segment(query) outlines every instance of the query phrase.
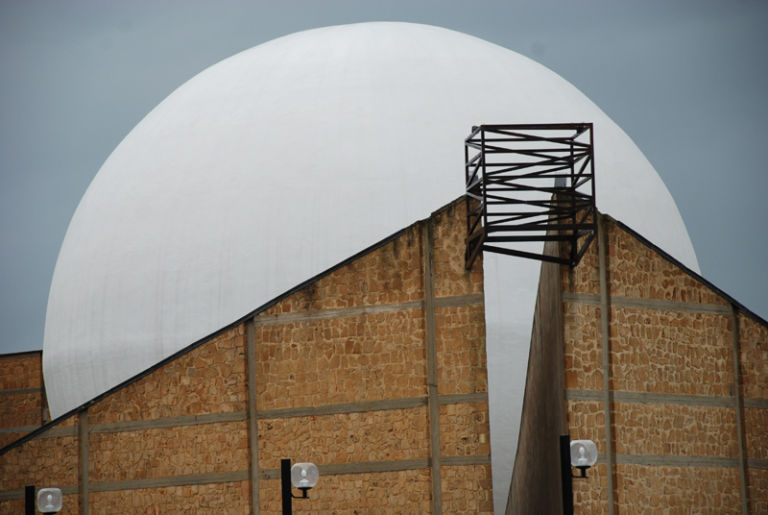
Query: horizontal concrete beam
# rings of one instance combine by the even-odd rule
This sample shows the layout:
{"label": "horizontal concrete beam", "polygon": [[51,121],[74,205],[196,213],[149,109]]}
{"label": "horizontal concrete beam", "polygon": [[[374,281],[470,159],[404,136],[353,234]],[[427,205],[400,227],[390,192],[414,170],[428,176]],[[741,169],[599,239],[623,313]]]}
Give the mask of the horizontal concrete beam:
{"label": "horizontal concrete beam", "polygon": [[195,415],[145,420],[128,421],[124,422],[94,424],[89,427],[89,433],[110,433],[172,427],[197,425],[243,421],[247,419],[247,413],[244,411],[232,412]]}
{"label": "horizontal concrete beam", "polygon": [[121,490],[129,490],[151,488],[219,483],[245,481],[249,479],[249,474],[248,470],[229,472],[187,475],[146,479],[114,481],[106,482],[93,482],[89,484],[89,490],[91,493]]}
{"label": "horizontal concrete beam", "polygon": [[[647,455],[615,454],[615,462],[618,464],[656,466],[693,467],[718,467],[735,468],[739,466],[739,459],[736,457],[692,456],[668,455]],[[602,455],[598,458],[598,463],[602,459]]]}
{"label": "horizontal concrete beam", "polygon": [[38,393],[42,392],[42,387],[33,387],[31,388],[0,390],[0,395],[18,395]]}
{"label": "horizontal concrete beam", "polygon": [[77,426],[67,426],[63,427],[54,427],[37,436],[36,438],[49,438],[70,437],[74,437],[78,435],[78,430]]}
{"label": "horizontal concrete beam", "polygon": [[[644,309],[696,313],[728,315],[732,313],[729,305],[724,305],[682,302],[653,299],[647,299],[615,296],[611,296],[610,305],[615,306]],[[600,296],[596,294],[573,293],[563,292],[563,302],[573,302],[598,306],[600,305]]]}
{"label": "horizontal concrete beam", "polygon": [[327,405],[323,406],[313,406],[267,410],[259,410],[256,418],[263,419],[287,418],[363,412],[413,408],[427,405],[427,397],[420,397],[386,400],[362,402]]}
{"label": "horizontal concrete beam", "polygon": [[[421,397],[352,403],[258,411],[257,418],[262,419],[284,418],[351,413],[411,408],[427,405],[427,396]],[[247,411],[207,414],[121,422],[93,424],[89,426],[89,433],[112,433],[162,428],[245,421],[247,417]],[[444,405],[488,401],[488,396],[486,392],[444,395],[439,396],[439,404]],[[53,427],[37,438],[48,438],[77,436],[77,427]],[[0,428],[0,434],[17,433],[29,433],[41,426],[23,426],[12,428]]]}
{"label": "horizontal concrete beam", "polygon": [[[258,411],[257,416],[260,419],[286,418],[363,412],[399,409],[408,409],[427,405],[428,397],[419,397],[339,404],[320,406],[314,406]],[[438,404],[455,404],[488,401],[487,392],[478,393],[443,395],[438,396]]]}
{"label": "horizontal concrete beam", "polygon": [[[364,462],[341,464],[318,465],[320,475],[338,475],[372,473],[378,473],[426,469],[430,467],[429,459],[414,459],[412,460],[405,460],[374,462]],[[481,456],[441,456],[441,462],[442,466],[459,466],[482,465],[490,464],[490,456],[485,455]],[[280,475],[280,469],[261,469],[258,476],[262,479],[278,479]]]}
{"label": "horizontal concrete beam", "polygon": [[488,402],[488,392],[475,392],[477,393],[463,394],[458,394],[438,395],[438,401],[440,405],[480,402]]}
{"label": "horizontal concrete beam", "polygon": [[473,305],[479,305],[484,304],[484,294],[468,294],[464,295],[445,297],[434,297],[434,304],[435,308],[458,307]]}
{"label": "horizontal concrete beam", "polygon": [[[670,394],[617,391],[612,391],[613,402],[630,403],[671,404],[693,406],[734,407],[736,402],[734,397],[708,396],[681,394]],[[577,401],[603,401],[605,397],[605,392],[601,390],[592,390],[566,389],[566,399]]]}
{"label": "horizontal concrete beam", "polygon": [[481,456],[442,456],[441,459],[443,465],[448,466],[463,466],[486,465],[491,465],[491,459],[490,455],[483,455]]}
{"label": "horizontal concrete beam", "polygon": [[[258,315],[253,318],[254,324],[259,325],[271,325],[329,319],[352,317],[410,310],[423,308],[424,301],[412,301],[410,302],[360,306],[354,307],[306,311],[282,314]],[[482,304],[484,300],[482,293],[456,296],[435,298],[435,307],[439,308],[448,307],[457,307]]]}
{"label": "horizontal concrete beam", "polygon": [[743,401],[745,408],[760,409],[768,409],[768,399],[744,398]]}
{"label": "horizontal concrete beam", "polygon": [[[0,501],[19,499],[25,499],[25,488],[20,489],[10,490],[4,491],[0,491]],[[63,486],[53,485],[49,485],[36,485],[37,488],[55,487],[61,489],[63,495],[76,495],[78,492],[78,487],[71,485]]]}
{"label": "horizontal concrete beam", "polygon": [[28,433],[40,427],[39,425],[33,425],[31,426],[10,427],[8,428],[0,428],[0,434],[15,433]]}

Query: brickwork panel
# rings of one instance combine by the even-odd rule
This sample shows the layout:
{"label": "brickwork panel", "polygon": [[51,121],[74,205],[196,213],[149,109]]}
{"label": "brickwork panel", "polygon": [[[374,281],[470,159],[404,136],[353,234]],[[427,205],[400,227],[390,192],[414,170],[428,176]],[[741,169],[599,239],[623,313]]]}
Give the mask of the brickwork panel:
{"label": "brickwork panel", "polygon": [[0,449],[8,445],[29,433],[31,431],[21,431],[23,432],[0,433]]}
{"label": "brickwork panel", "polygon": [[[25,513],[25,500],[23,497],[19,499],[0,501],[0,514],[6,515],[17,515]],[[80,515],[79,496],[77,495],[64,495],[62,499],[62,509],[56,515]],[[37,486],[38,489],[45,487]]]}
{"label": "brickwork panel", "polygon": [[491,465],[478,465],[474,466],[441,466],[442,508],[444,513],[459,514],[493,514],[493,502],[491,472]]}
{"label": "brickwork panel", "polygon": [[600,315],[600,307],[571,302],[566,302],[564,309],[565,370],[565,378],[566,388],[602,390],[603,384]]}
{"label": "brickwork panel", "polygon": [[751,458],[768,459],[768,409],[746,408],[744,411],[744,421],[746,444],[746,457]]}
{"label": "brickwork panel", "polygon": [[753,398],[768,399],[768,351],[768,327],[755,321],[752,318],[739,314],[739,336],[741,368],[742,393],[745,398]]}
{"label": "brickwork panel", "polygon": [[466,218],[465,202],[459,201],[439,211],[433,215],[434,228],[433,233],[434,242],[433,253],[433,285],[435,297],[444,297],[479,293],[483,293],[482,257],[480,255],[470,271],[465,269],[466,232]]}
{"label": "brickwork panel", "polygon": [[0,391],[31,388],[37,388],[42,386],[42,366],[40,353],[36,353],[13,357],[0,357]]}
{"label": "brickwork panel", "polygon": [[247,391],[244,334],[244,326],[240,325],[220,335],[155,371],[151,374],[119,390],[89,409],[89,420],[91,424],[138,420],[146,420],[168,417],[242,411],[246,410]]}
{"label": "brickwork panel", "polygon": [[167,515],[174,514],[250,514],[250,486],[248,481],[236,482],[126,490],[103,492],[92,492],[89,497],[91,513],[155,513]]}
{"label": "brickwork panel", "polygon": [[249,456],[247,422],[228,422],[141,430],[116,433],[91,433],[89,440],[89,462],[90,478],[93,482],[170,477],[181,475],[228,472],[247,470],[249,466]]}
{"label": "brickwork panel", "polygon": [[608,246],[609,250],[608,269],[608,278],[611,295],[637,298],[654,299],[683,302],[713,304],[727,306],[727,302],[715,292],[689,275],[676,265],[663,258],[653,250],[623,230],[613,224],[605,224],[608,231]]}
{"label": "brickwork panel", "polygon": [[319,465],[364,462],[386,461],[427,458],[429,453],[429,432],[426,406],[417,408],[305,417],[273,419],[263,419],[258,421],[259,443],[259,461],[261,469],[280,468],[280,458],[292,456],[298,460],[314,462]]}
{"label": "brickwork panel", "polygon": [[[574,511],[575,514],[590,514],[609,513],[609,505],[607,475],[607,466],[601,462],[588,469],[588,478],[584,479],[580,478],[574,478],[572,484],[573,489]],[[636,511],[629,510],[627,513],[635,513]],[[620,511],[616,513],[625,513]]]}
{"label": "brickwork panel", "polygon": [[636,513],[641,506],[643,513],[685,514],[692,513],[717,515],[731,513],[740,513],[741,502],[738,470],[734,468],[675,467],[663,466],[617,465],[617,513]]}
{"label": "brickwork panel", "polygon": [[435,310],[438,379],[438,390],[440,394],[450,394],[484,392],[488,390],[485,342],[484,308],[481,304],[468,306],[439,308]]}
{"label": "brickwork panel", "polygon": [[585,253],[576,267],[561,267],[561,279],[564,291],[572,293],[595,294],[600,294],[598,242],[596,238],[590,245]]}
{"label": "brickwork panel", "polygon": [[602,402],[596,401],[579,401],[569,400],[566,402],[567,408],[567,421],[571,440],[584,439],[592,440],[596,443],[599,453],[606,453],[605,436],[605,423],[604,406]]}
{"label": "brickwork panel", "polygon": [[615,437],[615,452],[620,454],[736,457],[738,453],[738,436],[735,409],[726,407],[691,406],[667,404],[624,403],[614,403],[613,418]]}
{"label": "brickwork panel", "polygon": [[[344,515],[404,513],[422,514],[431,512],[431,490],[430,471],[426,469],[395,472],[321,476],[319,482],[309,493],[310,500],[293,500],[293,513],[331,513],[337,515]],[[280,480],[260,480],[260,511],[262,515],[281,515]]]}
{"label": "brickwork panel", "polygon": [[21,393],[19,394],[8,394],[0,395],[0,427],[7,428],[16,428],[26,426],[38,426],[42,425],[42,397],[41,393]]}
{"label": "brickwork panel", "polygon": [[422,247],[420,227],[411,227],[401,237],[362,257],[349,263],[281,301],[263,312],[268,315],[293,313],[316,310],[345,308],[359,306],[419,301],[423,299]]}
{"label": "brickwork panel", "polygon": [[73,486],[78,484],[78,473],[79,445],[76,437],[61,437],[59,438],[39,438],[26,442],[22,445],[11,450],[0,457],[0,491],[22,489],[28,484],[42,485]]}
{"label": "brickwork panel", "polygon": [[762,469],[748,468],[748,494],[750,510],[749,513],[758,514],[763,514],[768,513],[768,469]]}
{"label": "brickwork panel", "polygon": [[484,402],[474,403],[449,404],[440,406],[440,451],[442,456],[467,456],[490,455],[490,447],[488,411],[488,403]]}
{"label": "brickwork panel", "polygon": [[426,396],[426,367],[424,345],[424,322],[422,309],[409,310],[350,317],[260,326],[256,326],[258,408],[262,410]]}
{"label": "brickwork panel", "polygon": [[[21,514],[25,513],[25,501],[22,497],[21,499],[4,500],[0,500],[0,514],[8,515],[13,514]],[[64,512],[63,509],[59,514]]]}
{"label": "brickwork panel", "polygon": [[613,305],[611,309],[611,353],[613,377],[612,388],[621,391],[686,394],[717,396],[730,396],[733,388],[732,322],[730,317],[722,315],[672,312],[621,307]]}

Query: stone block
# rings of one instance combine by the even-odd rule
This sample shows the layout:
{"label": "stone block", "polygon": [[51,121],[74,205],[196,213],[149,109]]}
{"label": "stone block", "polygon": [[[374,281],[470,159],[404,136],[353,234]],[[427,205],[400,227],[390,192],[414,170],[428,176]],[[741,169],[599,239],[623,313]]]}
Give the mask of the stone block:
{"label": "stone block", "polygon": [[26,393],[4,394],[0,398],[0,428],[16,428],[26,426],[38,426],[42,425],[42,396],[41,392],[35,392],[33,393]]}
{"label": "stone block", "polygon": [[565,302],[564,308],[565,374],[565,384],[568,389],[586,389],[603,390],[602,355],[602,349],[600,323],[600,307],[573,302]]}
{"label": "stone block", "polygon": [[611,295],[625,297],[720,305],[727,306],[726,300],[707,286],[697,280],[675,264],[665,259],[654,250],[613,223],[604,225],[608,231],[608,272],[609,290]]}
{"label": "stone block", "polygon": [[490,455],[490,436],[487,401],[486,402],[472,403],[451,404],[440,406],[440,451],[442,456],[485,456]]}
{"label": "stone block", "polygon": [[0,391],[33,388],[38,388],[42,386],[42,365],[40,352],[34,352],[18,355],[0,356]]}
{"label": "stone block", "polygon": [[737,468],[715,467],[684,467],[629,465],[617,465],[616,506],[618,513],[634,513],[640,510],[644,513],[666,513],[685,514],[689,513],[714,514],[741,513],[739,474]]}
{"label": "stone block", "polygon": [[426,361],[424,347],[424,320],[422,309],[407,310],[337,318],[256,326],[256,344],[258,359],[256,366],[256,378],[258,394],[257,406],[263,410],[426,396]]}
{"label": "stone block", "polygon": [[457,307],[443,307],[435,310],[436,338],[438,377],[438,393],[443,394],[451,394],[485,392],[488,388],[485,341],[484,310],[482,304]]}
{"label": "stone block", "polygon": [[144,420],[191,415],[245,411],[247,396],[244,325],[242,324],[225,332],[161,367],[150,374],[106,397],[89,410],[89,424]]}
{"label": "stone block", "polygon": [[178,514],[250,514],[250,486],[248,481],[234,482],[166,487],[100,492],[91,492],[89,499],[91,513],[156,513],[165,515]]}
{"label": "stone block", "polygon": [[768,327],[743,314],[739,314],[739,337],[741,368],[742,393],[745,398],[768,399]]}
{"label": "stone block", "polygon": [[491,465],[476,465],[474,466],[441,466],[442,509],[443,513],[460,514],[493,514],[493,499],[491,482]]}
{"label": "stone block", "polygon": [[78,484],[79,445],[76,437],[62,437],[58,438],[39,438],[30,441],[5,453],[2,457],[2,466],[0,466],[0,491],[22,489],[27,485],[32,484],[36,485],[69,486]]}
{"label": "stone block", "polygon": [[429,454],[429,432],[426,407],[316,416],[258,420],[259,444],[259,464],[262,469],[280,469],[280,459],[289,457],[297,461],[309,461],[318,465],[420,459],[426,459]]}
{"label": "stone block", "polygon": [[[405,513],[431,513],[431,486],[429,469],[422,469],[380,473],[371,473],[321,476],[317,486],[310,491],[309,500],[293,500],[293,513],[331,513],[339,515]],[[260,511],[262,515],[277,515],[281,513],[280,480],[261,480],[260,485]]]}
{"label": "stone block", "polygon": [[92,433],[89,438],[89,473],[91,482],[98,482],[158,478],[196,474],[229,472],[247,470],[249,466],[249,456],[247,422],[217,423],[149,429],[116,433]]}
{"label": "stone block", "polygon": [[623,391],[684,394],[716,396],[732,396],[734,387],[732,339],[732,321],[727,315],[676,312],[615,306],[611,306],[611,343],[612,389]]}
{"label": "stone block", "polygon": [[729,407],[691,406],[672,404],[628,403],[614,403],[613,410],[615,453],[622,454],[677,456],[709,456],[734,458],[738,456],[738,436],[735,410]]}
{"label": "stone block", "polygon": [[483,293],[482,256],[477,258],[471,270],[465,270],[465,255],[467,230],[466,223],[466,206],[462,200],[449,205],[434,213],[432,220],[433,224],[433,236],[434,240],[432,265],[435,297],[444,297],[479,293]]}
{"label": "stone block", "polygon": [[746,408],[744,411],[744,428],[746,444],[746,458],[763,459],[768,460],[768,409],[760,408]]}
{"label": "stone block", "polygon": [[604,404],[598,401],[580,401],[568,400],[566,404],[567,408],[567,418],[569,434],[572,440],[583,439],[587,439],[592,440],[596,443],[599,453],[606,453],[605,421]]}

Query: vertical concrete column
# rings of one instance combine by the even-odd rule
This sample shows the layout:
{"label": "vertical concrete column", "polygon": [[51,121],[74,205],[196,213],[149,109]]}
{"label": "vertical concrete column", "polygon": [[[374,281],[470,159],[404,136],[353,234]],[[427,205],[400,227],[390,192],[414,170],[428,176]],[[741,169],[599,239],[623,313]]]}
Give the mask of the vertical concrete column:
{"label": "vertical concrete column", "polygon": [[741,384],[741,379],[740,333],[738,311],[735,305],[731,305],[733,330],[732,335],[733,368],[734,370],[734,392],[736,399],[736,404],[735,402],[738,438],[738,452],[741,506],[742,514],[746,515],[748,511],[747,475],[745,455],[745,446],[744,423],[743,417],[744,411],[744,405]]}
{"label": "vertical concrete column", "polygon": [[611,407],[613,400],[610,381],[611,375],[609,318],[610,301],[607,274],[608,244],[603,215],[598,213],[597,217],[598,225],[598,246],[599,268],[600,298],[602,354],[602,367],[604,395],[604,412],[606,444],[605,451],[607,474],[607,485],[609,505],[609,514],[613,515],[615,498],[614,481],[615,458],[612,446],[613,439],[612,432],[612,420]]}
{"label": "vertical concrete column", "polygon": [[439,413],[436,340],[434,304],[433,264],[433,245],[434,239],[432,222],[430,218],[424,223],[422,232],[424,268],[424,306],[427,372],[430,442],[430,457],[432,480],[432,501],[433,513],[437,514],[442,513],[441,494],[441,467]]}
{"label": "vertical concrete column", "polygon": [[87,408],[80,412],[78,418],[79,449],[80,453],[79,460],[80,467],[79,476],[79,492],[81,511],[81,515],[89,515],[90,512],[89,507],[89,436],[88,411]]}
{"label": "vertical concrete column", "polygon": [[255,328],[253,318],[250,318],[246,323],[246,338],[248,401],[248,427],[250,454],[249,473],[250,477],[251,499],[251,513],[255,515],[259,513],[259,473],[258,450],[258,429],[257,406],[256,369]]}

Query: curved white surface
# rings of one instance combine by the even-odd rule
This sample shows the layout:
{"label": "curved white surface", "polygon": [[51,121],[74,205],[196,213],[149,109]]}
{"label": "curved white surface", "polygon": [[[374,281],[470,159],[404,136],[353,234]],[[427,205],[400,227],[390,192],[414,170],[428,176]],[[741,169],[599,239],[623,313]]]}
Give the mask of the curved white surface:
{"label": "curved white surface", "polygon": [[[49,297],[43,356],[44,374],[52,416],[58,416],[243,315],[286,290],[438,208],[463,193],[463,139],[477,123],[595,122],[598,207],[634,228],[694,270],[698,269],[692,245],[674,202],[657,173],[625,133],[579,91],[550,70],[514,52],[473,37],[435,27],[400,23],[370,23],[317,29],[277,39],[228,58],[191,79],[155,108],[119,145],[95,177],[73,217],[59,255]],[[516,444],[539,262],[487,254],[486,259],[486,309],[495,498],[497,511],[503,511]]]}

